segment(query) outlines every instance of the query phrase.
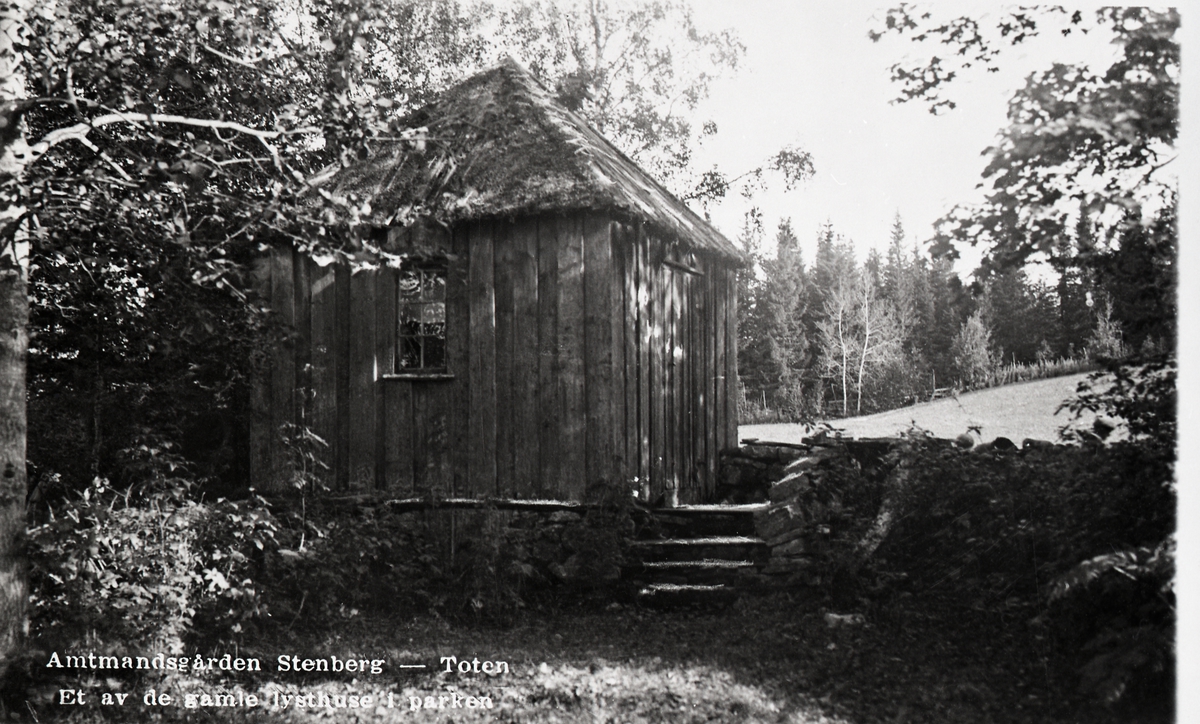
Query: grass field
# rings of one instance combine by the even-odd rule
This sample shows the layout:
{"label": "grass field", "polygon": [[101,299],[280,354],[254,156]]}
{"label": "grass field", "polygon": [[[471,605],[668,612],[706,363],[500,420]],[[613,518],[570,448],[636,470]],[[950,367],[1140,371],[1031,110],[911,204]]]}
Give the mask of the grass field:
{"label": "grass field", "polygon": [[[1058,430],[1072,419],[1069,412],[1055,413],[1060,404],[1074,395],[1078,384],[1087,374],[1067,376],[1026,382],[961,394],[956,398],[947,398],[873,415],[828,421],[834,426],[855,437],[880,437],[896,435],[915,425],[943,438],[952,438],[967,431],[970,426],[978,426],[983,442],[1001,436],[1009,438],[1019,445],[1024,438],[1058,441]],[[797,442],[808,433],[802,424],[759,424],[739,427],[739,439],[756,438],[762,440],[782,442]],[[1090,424],[1091,420],[1085,417],[1083,424]]]}
{"label": "grass field", "polygon": [[[876,724],[948,722],[967,724],[1117,724],[1121,719],[1071,696],[1070,678],[1053,679],[1036,663],[1039,649],[1024,627],[1009,627],[997,617],[972,611],[939,612],[915,595],[864,609],[863,625],[832,628],[826,623],[824,602],[795,592],[745,597],[725,611],[686,610],[662,612],[626,606],[531,612],[511,628],[466,625],[424,616],[356,617],[328,631],[283,631],[236,655],[261,659],[262,674],[223,672],[136,681],[79,681],[75,671],[43,687],[36,715],[39,722],[189,722],[193,724],[424,723],[518,722],[522,724],[644,724],[673,723]],[[386,662],[380,674],[275,672],[279,655],[304,658],[377,659]],[[464,661],[505,661],[508,670],[498,675],[445,670],[443,657]],[[60,688],[88,688],[90,697],[79,706],[59,706]],[[126,706],[102,706],[97,689],[130,693]],[[150,689],[170,695],[171,705],[146,706],[144,697]],[[256,704],[233,705],[238,692],[257,696]],[[492,708],[464,708],[467,696]]]}

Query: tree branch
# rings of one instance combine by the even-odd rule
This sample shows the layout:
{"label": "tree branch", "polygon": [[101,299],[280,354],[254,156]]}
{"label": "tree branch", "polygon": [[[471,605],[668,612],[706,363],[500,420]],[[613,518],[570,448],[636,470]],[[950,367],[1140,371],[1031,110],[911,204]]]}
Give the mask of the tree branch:
{"label": "tree branch", "polygon": [[137,124],[173,124],[209,128],[215,131],[220,129],[231,130],[241,134],[252,136],[264,142],[287,135],[316,132],[319,128],[307,127],[286,131],[267,131],[252,128],[236,122],[211,119],[205,119],[169,114],[129,113],[113,112],[99,116],[88,121],[50,131],[38,142],[30,146],[31,162],[43,155],[56,145],[73,139],[90,146],[87,136],[93,129],[118,123]]}

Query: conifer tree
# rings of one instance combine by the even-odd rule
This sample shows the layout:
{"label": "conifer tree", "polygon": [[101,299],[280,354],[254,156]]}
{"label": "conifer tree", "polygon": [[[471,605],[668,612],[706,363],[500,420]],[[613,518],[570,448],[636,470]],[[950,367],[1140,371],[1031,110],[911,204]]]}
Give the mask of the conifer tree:
{"label": "conifer tree", "polygon": [[755,320],[758,336],[752,343],[756,348],[751,353],[758,367],[754,370],[760,389],[768,394],[774,407],[790,417],[797,418],[804,413],[802,379],[807,360],[808,342],[803,318],[808,296],[808,284],[799,244],[788,219],[782,220],[777,231],[775,256],[762,261],[763,276],[756,298]]}

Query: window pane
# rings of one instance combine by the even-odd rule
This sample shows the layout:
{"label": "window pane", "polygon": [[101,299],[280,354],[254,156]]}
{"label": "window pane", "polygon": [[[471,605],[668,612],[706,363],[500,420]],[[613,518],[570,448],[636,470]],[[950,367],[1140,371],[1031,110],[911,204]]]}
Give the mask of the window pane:
{"label": "window pane", "polygon": [[421,281],[420,272],[413,270],[401,271],[398,278],[399,298],[401,303],[412,301],[418,301],[420,297],[421,285]]}
{"label": "window pane", "polygon": [[420,368],[421,364],[421,359],[420,338],[413,336],[401,337],[397,357],[397,371],[406,371]]}
{"label": "window pane", "polygon": [[436,338],[444,340],[445,338],[445,323],[436,323],[434,324],[425,324],[421,325],[421,336]]}
{"label": "window pane", "polygon": [[421,308],[418,304],[401,309],[398,321],[398,334],[401,336],[415,336],[421,333],[420,328],[420,318]]}
{"label": "window pane", "polygon": [[421,313],[421,321],[425,324],[444,324],[445,320],[445,304],[440,302],[432,302],[423,305]]}
{"label": "window pane", "polygon": [[444,271],[438,270],[426,272],[425,282],[426,287],[423,293],[423,299],[430,301],[444,301],[445,297],[445,288],[446,280]]}
{"label": "window pane", "polygon": [[433,336],[423,337],[424,349],[424,368],[439,369],[445,368],[446,364],[445,355],[445,341],[443,336]]}

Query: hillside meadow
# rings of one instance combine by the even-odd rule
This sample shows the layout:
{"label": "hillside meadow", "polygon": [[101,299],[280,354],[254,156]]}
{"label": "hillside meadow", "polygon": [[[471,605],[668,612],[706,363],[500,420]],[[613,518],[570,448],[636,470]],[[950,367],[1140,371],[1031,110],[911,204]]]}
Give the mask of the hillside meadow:
{"label": "hillside meadow", "polygon": [[[978,426],[978,438],[985,442],[1004,436],[1019,445],[1024,438],[1057,441],[1060,428],[1073,421],[1069,411],[1057,411],[1061,404],[1072,397],[1086,373],[1066,376],[1020,383],[966,393],[872,415],[825,421],[834,428],[843,430],[846,435],[860,438],[895,436],[913,427],[924,429],[937,437],[953,438]],[[774,424],[744,425],[739,427],[739,440],[754,438],[767,441],[798,443],[810,430],[801,424]],[[1079,424],[1089,426],[1093,418],[1089,416],[1080,419]]]}

